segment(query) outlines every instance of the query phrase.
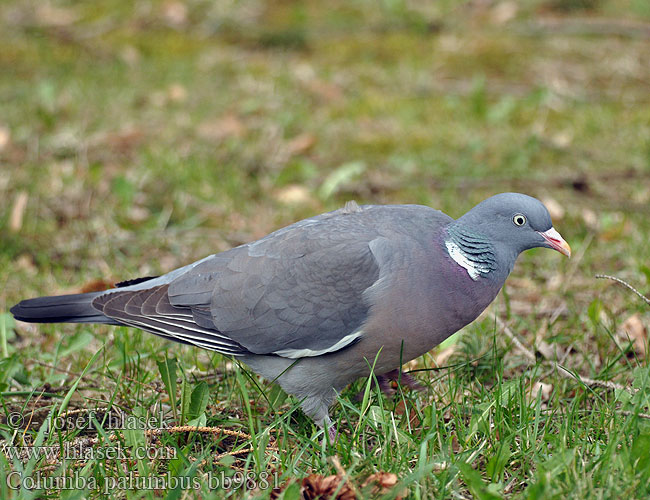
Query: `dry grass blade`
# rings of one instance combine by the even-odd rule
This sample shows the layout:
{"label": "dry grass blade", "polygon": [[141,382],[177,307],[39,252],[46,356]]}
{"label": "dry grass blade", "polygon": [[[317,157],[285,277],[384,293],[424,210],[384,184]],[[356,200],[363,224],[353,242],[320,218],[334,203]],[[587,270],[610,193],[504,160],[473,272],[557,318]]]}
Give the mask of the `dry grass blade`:
{"label": "dry grass blade", "polygon": [[228,436],[241,438],[242,439],[249,440],[252,438],[249,434],[220,427],[194,426],[173,426],[159,429],[149,429],[145,431],[145,434],[149,436],[159,435],[163,433],[187,433],[191,432],[215,434],[223,434]]}
{"label": "dry grass blade", "polygon": [[534,353],[524,345],[512,331],[500,318],[496,317],[496,321],[498,325],[510,339],[518,350],[533,364],[536,363],[536,357]]}
{"label": "dry grass blade", "polygon": [[[621,385],[610,381],[599,380],[588,378],[572,372],[567,369],[554,360],[546,359],[549,364],[562,375],[568,378],[577,380],[586,386],[592,387],[596,386],[614,390],[631,390]],[[535,354],[521,342],[508,326],[497,316],[496,321],[499,326],[511,340],[515,346],[527,359],[532,364],[536,364],[536,359]]]}
{"label": "dry grass blade", "polygon": [[639,359],[645,359],[647,354],[647,330],[639,313],[634,313],[626,319],[620,326],[617,332],[617,338],[623,339],[632,345],[634,353]]}
{"label": "dry grass blade", "polygon": [[339,457],[335,455],[331,457],[331,461],[341,479],[346,482],[348,486],[355,498],[358,497],[358,492],[355,487],[353,483],[351,482],[347,473],[341,464]]}
{"label": "dry grass blade", "polygon": [[608,275],[598,274],[594,276],[599,279],[607,279],[612,280],[624,286],[630,290],[643,300],[650,306],[650,299],[648,298],[628,283],[622,279]]}
{"label": "dry grass blade", "polygon": [[528,32],[555,35],[592,36],[641,38],[650,39],[650,24],[645,22],[641,22],[625,19],[587,18],[585,17],[579,18],[546,17],[527,24],[526,28]]}
{"label": "dry grass blade", "polygon": [[26,191],[21,191],[16,195],[9,219],[9,227],[10,231],[14,233],[19,232],[22,227],[24,214],[28,202],[29,196]]}

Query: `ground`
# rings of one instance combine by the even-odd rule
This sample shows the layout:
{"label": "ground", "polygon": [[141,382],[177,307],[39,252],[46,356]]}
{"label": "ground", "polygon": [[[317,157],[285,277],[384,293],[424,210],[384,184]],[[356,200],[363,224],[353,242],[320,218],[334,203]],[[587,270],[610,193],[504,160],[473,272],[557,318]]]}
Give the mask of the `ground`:
{"label": "ground", "polygon": [[[431,498],[644,498],[650,493],[650,390],[646,353],[650,306],[629,290],[596,274],[616,275],[647,294],[650,287],[650,63],[650,8],[644,0],[408,1],[143,1],[109,0],[94,2],[5,0],[0,7],[0,345],[1,426],[0,489],[2,498],[32,498],[44,487],[53,498],[183,496],[182,477],[204,498],[332,495]],[[397,387],[394,397],[383,396],[362,379],[342,393],[332,413],[341,430],[337,443],[329,445],[294,400],[221,355],[166,342],[139,330],[102,326],[14,324],[7,310],[21,298],[101,288],[119,280],[160,273],[258,237],[292,222],[346,203],[424,203],[458,217],[489,194],[518,190],[543,199],[575,254],[571,260],[544,249],[522,254],[502,293],[483,316],[435,350],[406,367],[426,389],[418,393]],[[205,426],[190,433],[182,424]]]}

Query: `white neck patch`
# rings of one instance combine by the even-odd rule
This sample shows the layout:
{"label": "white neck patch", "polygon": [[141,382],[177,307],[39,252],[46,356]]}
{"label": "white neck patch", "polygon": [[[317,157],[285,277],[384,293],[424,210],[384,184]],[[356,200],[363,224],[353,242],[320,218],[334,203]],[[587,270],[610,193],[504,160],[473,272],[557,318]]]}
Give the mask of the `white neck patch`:
{"label": "white neck patch", "polygon": [[450,239],[446,239],[445,243],[449,256],[459,265],[465,269],[472,280],[477,281],[481,274],[486,274],[490,272],[490,268],[486,265],[478,262],[472,261],[462,250],[457,244]]}

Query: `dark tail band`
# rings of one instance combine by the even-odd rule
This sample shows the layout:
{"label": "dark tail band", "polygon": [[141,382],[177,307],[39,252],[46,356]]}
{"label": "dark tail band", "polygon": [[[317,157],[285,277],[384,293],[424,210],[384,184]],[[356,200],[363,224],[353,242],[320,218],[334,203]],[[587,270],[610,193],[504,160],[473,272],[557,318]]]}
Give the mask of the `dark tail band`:
{"label": "dark tail band", "polygon": [[26,322],[39,323],[101,323],[119,325],[116,321],[106,316],[92,306],[92,300],[105,292],[95,292],[91,293],[41,297],[24,300],[12,307],[10,311],[17,320]]}

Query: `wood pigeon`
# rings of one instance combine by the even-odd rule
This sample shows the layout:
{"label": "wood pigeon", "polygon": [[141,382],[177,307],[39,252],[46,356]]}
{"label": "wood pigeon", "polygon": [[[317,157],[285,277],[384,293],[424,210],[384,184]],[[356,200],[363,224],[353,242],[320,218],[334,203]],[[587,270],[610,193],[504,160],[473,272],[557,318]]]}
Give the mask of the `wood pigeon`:
{"label": "wood pigeon", "polygon": [[126,281],[107,291],[24,300],[10,310],[18,321],[100,323],[137,327],[170,340],[201,347],[239,358],[259,375],[279,383],[286,392],[300,398],[304,412],[333,434],[328,409],[337,393],[355,379],[369,375],[372,367],[381,380],[399,373],[400,365],[425,353],[477,318],[498,294],[521,251],[536,247],[552,248],[570,257],[570,247],[553,227],[549,213],[541,201],[520,193],[503,193],[488,198],[457,219],[423,205],[360,205],[350,201],[344,208],[297,222],[255,241],[215,254],[159,277]]}

